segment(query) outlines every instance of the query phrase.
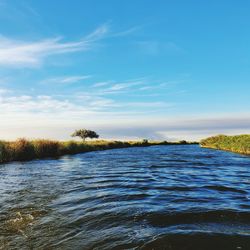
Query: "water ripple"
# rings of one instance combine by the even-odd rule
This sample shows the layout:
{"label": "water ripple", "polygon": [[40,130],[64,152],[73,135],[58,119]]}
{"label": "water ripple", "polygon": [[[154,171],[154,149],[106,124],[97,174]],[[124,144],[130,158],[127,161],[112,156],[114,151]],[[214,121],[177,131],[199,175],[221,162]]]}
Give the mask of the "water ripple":
{"label": "water ripple", "polygon": [[0,166],[0,249],[178,249],[182,250],[231,249],[250,249],[250,158],[232,153],[200,148],[196,145],[188,146],[156,146],[144,148],[135,148],[119,149],[67,156],[54,160],[35,161],[24,163],[12,163]]}

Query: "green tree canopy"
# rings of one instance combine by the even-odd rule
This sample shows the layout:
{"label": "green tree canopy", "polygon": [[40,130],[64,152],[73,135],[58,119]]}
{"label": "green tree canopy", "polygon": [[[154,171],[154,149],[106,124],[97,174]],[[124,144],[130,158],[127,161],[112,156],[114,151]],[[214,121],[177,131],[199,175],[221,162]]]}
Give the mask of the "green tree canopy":
{"label": "green tree canopy", "polygon": [[85,141],[86,138],[90,138],[91,139],[95,138],[99,138],[99,136],[95,131],[84,129],[80,129],[78,130],[77,130],[70,136],[75,137],[79,137],[83,139]]}

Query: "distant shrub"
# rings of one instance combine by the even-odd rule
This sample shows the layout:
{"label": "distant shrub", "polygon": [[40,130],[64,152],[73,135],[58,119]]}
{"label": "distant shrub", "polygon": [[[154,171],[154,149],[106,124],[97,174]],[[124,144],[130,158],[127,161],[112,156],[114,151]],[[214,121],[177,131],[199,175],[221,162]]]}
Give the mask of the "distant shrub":
{"label": "distant shrub", "polygon": [[182,140],[178,142],[181,144],[187,144],[187,141],[186,140]]}
{"label": "distant shrub", "polygon": [[84,142],[86,138],[90,138],[91,139],[95,138],[99,138],[99,136],[95,131],[84,129],[78,129],[80,130],[75,130],[75,132],[70,136],[75,137],[79,137],[83,139]]}

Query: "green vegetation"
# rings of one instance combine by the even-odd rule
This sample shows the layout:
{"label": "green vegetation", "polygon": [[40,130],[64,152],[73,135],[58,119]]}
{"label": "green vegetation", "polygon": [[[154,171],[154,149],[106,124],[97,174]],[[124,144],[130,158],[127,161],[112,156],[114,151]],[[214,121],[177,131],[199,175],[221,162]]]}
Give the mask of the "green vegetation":
{"label": "green vegetation", "polygon": [[75,130],[75,132],[70,136],[75,137],[80,137],[84,142],[86,138],[90,138],[91,139],[95,138],[99,138],[99,135],[94,131],[85,129],[81,129],[79,130]]}
{"label": "green vegetation", "polygon": [[250,136],[249,134],[247,135],[243,135],[231,136],[221,135],[210,137],[201,141],[200,144],[203,147],[217,149],[223,150],[230,151],[243,154],[250,155]]}
{"label": "green vegetation", "polygon": [[145,139],[141,141],[109,141],[105,140],[85,141],[81,142],[73,141],[68,141],[62,142],[42,139],[38,140],[34,140],[18,139],[19,140],[8,142],[10,141],[0,141],[0,163],[3,163],[13,161],[22,161],[52,157],[59,157],[63,155],[70,154],[74,154],[100,150],[120,148],[131,147],[149,146],[158,145],[180,145],[185,143],[179,142],[175,142],[175,143],[164,141],[165,142],[149,141]]}

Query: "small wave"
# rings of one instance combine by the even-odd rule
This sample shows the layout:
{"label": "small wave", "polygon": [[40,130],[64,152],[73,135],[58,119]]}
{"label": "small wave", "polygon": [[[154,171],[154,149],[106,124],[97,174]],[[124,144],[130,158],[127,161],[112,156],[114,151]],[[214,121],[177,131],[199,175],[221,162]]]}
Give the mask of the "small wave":
{"label": "small wave", "polygon": [[203,188],[205,188],[213,190],[227,192],[227,191],[230,192],[234,192],[243,194],[247,194],[247,192],[243,190],[230,187],[219,185],[209,185],[207,186],[203,186]]}
{"label": "small wave", "polygon": [[250,213],[248,212],[241,212],[230,210],[213,210],[211,211],[199,211],[197,212],[193,211],[189,211],[181,213],[182,212],[176,213],[160,213],[158,212],[145,214],[140,216],[141,217],[137,217],[138,220],[146,220],[148,224],[153,225],[151,226],[163,227],[171,225],[194,223],[209,222],[217,222],[215,223],[224,222],[230,222],[235,221],[245,223],[245,222],[250,220]]}
{"label": "small wave", "polygon": [[174,166],[171,165],[153,165],[149,166],[149,169],[153,169],[162,168],[170,168]]}
{"label": "small wave", "polygon": [[113,151],[97,152],[55,160],[36,161],[21,164],[13,163],[1,169],[0,176],[3,181],[0,184],[0,248],[8,249],[8,243],[11,249],[24,249],[26,245],[32,249],[136,249],[214,250],[250,250],[250,207],[249,203],[250,191],[250,177],[249,173],[250,159],[239,155],[236,160],[233,154],[199,148],[199,146],[163,146],[155,148],[122,149]]}
{"label": "small wave", "polygon": [[198,233],[194,233],[190,234],[169,234],[164,236],[160,236],[146,243],[137,249],[146,250],[160,250],[164,249],[169,250],[217,250],[249,250],[250,243],[250,239],[248,236],[238,235],[214,234]]}
{"label": "small wave", "polygon": [[195,186],[158,186],[154,188],[157,190],[172,191],[177,191],[175,192],[183,191],[181,192],[189,191],[193,191],[197,189],[197,187]]}

